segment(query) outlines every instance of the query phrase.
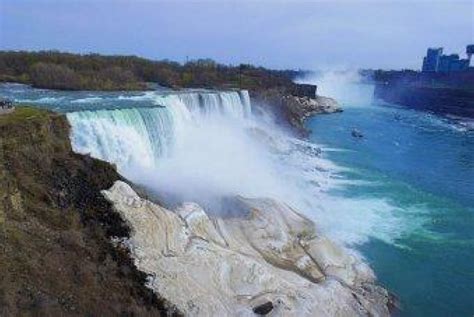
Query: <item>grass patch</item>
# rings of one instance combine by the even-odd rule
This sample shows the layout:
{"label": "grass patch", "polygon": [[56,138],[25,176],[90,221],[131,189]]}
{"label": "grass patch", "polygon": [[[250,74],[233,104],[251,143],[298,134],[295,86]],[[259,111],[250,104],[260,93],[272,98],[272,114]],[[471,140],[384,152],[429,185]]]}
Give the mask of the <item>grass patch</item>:
{"label": "grass patch", "polygon": [[17,124],[32,120],[44,120],[53,114],[49,111],[26,105],[16,105],[15,109],[12,113],[4,114],[0,114],[0,127],[6,126],[12,124]]}

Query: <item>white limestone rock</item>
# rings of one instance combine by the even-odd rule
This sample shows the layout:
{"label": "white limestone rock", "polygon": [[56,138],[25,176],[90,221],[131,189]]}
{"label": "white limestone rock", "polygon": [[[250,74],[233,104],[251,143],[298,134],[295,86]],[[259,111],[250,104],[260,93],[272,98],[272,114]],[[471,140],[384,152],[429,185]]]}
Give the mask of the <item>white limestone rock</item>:
{"label": "white limestone rock", "polygon": [[131,237],[124,243],[130,250],[138,269],[149,275],[148,287],[168,300],[187,316],[255,316],[253,309],[271,301],[273,309],[268,312],[268,316],[388,316],[388,292],[374,283],[375,278],[369,267],[327,239],[319,235],[311,221],[286,205],[271,199],[249,199],[237,197],[237,204],[242,216],[218,218],[211,217],[195,203],[185,203],[174,212],[141,198],[125,183],[117,181],[111,189],[102,192],[131,227]]}

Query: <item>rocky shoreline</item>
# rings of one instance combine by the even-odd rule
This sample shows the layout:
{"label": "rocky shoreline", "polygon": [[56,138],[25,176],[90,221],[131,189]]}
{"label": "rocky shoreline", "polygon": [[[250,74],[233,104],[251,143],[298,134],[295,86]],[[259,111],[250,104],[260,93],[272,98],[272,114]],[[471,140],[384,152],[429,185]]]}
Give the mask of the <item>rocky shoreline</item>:
{"label": "rocky shoreline", "polygon": [[280,89],[266,89],[268,90],[252,91],[250,93],[252,103],[263,108],[271,113],[275,114],[275,121],[279,124],[296,130],[297,134],[303,136],[307,136],[309,132],[304,125],[305,120],[309,117],[318,114],[328,114],[342,112],[343,110],[335,99],[323,96],[308,94],[294,94],[286,90]]}
{"label": "rocky shoreline", "polygon": [[389,316],[390,297],[387,291],[376,284],[373,272],[366,264],[329,240],[316,230],[314,223],[283,203],[271,199],[235,197],[232,207],[234,216],[224,217],[211,217],[198,204],[186,203],[172,211],[139,197],[128,184],[118,180],[109,190],[101,191],[131,228],[131,238],[117,240],[117,245],[128,247],[138,268],[149,276],[147,286],[174,304],[187,316],[250,316],[261,315],[282,316]]}

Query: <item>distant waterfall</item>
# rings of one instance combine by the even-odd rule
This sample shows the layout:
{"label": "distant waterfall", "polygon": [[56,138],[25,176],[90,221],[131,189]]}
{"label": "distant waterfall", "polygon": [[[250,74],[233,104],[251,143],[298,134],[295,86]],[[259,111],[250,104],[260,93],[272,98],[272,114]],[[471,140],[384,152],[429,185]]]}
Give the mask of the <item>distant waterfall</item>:
{"label": "distant waterfall", "polygon": [[242,120],[249,117],[251,113],[250,99],[247,90],[239,92],[195,92],[161,95],[157,93],[152,94],[152,106],[148,107],[127,108],[121,109],[72,112],[67,114],[68,119],[72,127],[72,133],[71,137],[74,150],[80,153],[89,153],[94,157],[117,164],[119,168],[129,166],[135,166],[154,167],[160,158],[169,156],[185,127],[191,124],[198,124],[209,118],[236,120]]}

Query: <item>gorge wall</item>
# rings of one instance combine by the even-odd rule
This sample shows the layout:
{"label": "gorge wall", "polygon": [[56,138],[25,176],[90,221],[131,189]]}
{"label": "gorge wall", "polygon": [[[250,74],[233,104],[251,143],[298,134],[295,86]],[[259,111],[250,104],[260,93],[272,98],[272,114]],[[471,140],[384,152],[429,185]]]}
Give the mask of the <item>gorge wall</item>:
{"label": "gorge wall", "polygon": [[127,237],[130,229],[99,192],[103,189],[108,188],[116,181],[122,178],[110,164],[72,152],[69,138],[69,124],[64,116],[37,109],[18,107],[14,113],[0,116],[0,247],[0,316],[36,315],[41,316],[78,315],[111,316],[123,315],[152,316],[175,314],[166,302],[145,287],[146,275],[137,270],[126,249],[113,247],[110,237]]}
{"label": "gorge wall", "polygon": [[387,83],[377,83],[374,93],[375,97],[379,98],[388,102],[394,103],[420,110],[429,111],[437,114],[446,115],[451,115],[470,118],[474,118],[474,90],[449,87],[442,87],[418,86],[407,83],[389,82]]}
{"label": "gorge wall", "polygon": [[[308,131],[305,129],[304,124],[305,119],[316,114],[326,114],[342,112],[342,109],[334,98],[316,95],[312,95],[312,91],[316,92],[316,86],[310,85],[295,85],[295,87],[305,87],[300,89],[288,90],[276,88],[249,92],[254,103],[262,106],[270,112],[275,114],[275,120],[281,125],[288,126],[295,129],[300,135],[307,135]],[[307,89],[308,86],[313,88]]]}

